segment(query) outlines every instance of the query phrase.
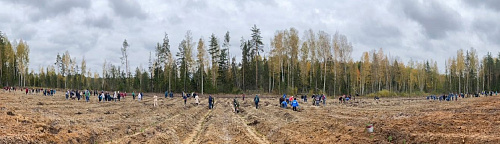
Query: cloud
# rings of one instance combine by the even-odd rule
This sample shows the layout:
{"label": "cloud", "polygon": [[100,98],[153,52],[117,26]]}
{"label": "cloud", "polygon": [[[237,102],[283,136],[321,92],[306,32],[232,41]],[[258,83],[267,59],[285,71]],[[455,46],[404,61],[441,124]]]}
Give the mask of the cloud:
{"label": "cloud", "polygon": [[425,33],[429,38],[434,39],[438,39],[442,38],[446,36],[447,32],[460,30],[462,27],[462,23],[460,14],[456,11],[448,6],[434,1],[400,1],[401,5],[401,8],[406,16],[410,19],[416,22],[422,26]]}
{"label": "cloud", "polygon": [[478,0],[480,1],[476,0],[464,0],[466,3],[472,6],[474,6],[478,8],[488,8],[496,11],[500,11],[500,1],[496,0]]}
{"label": "cloud", "polygon": [[500,26],[499,28],[500,23],[498,20],[488,19],[476,19],[473,23],[473,29],[475,29],[479,34],[479,36],[492,42],[498,45],[500,45]]}
{"label": "cloud", "polygon": [[[75,1],[61,0],[34,0],[36,1],[28,0],[9,0],[7,1],[16,5],[21,5],[21,6],[24,10],[28,11],[30,19],[33,21],[37,21],[52,17],[54,17],[60,15],[64,15],[68,13],[72,10],[78,8],[86,9],[90,7],[90,0],[79,0]],[[23,7],[23,6],[27,6],[28,7]]]}
{"label": "cloud", "polygon": [[99,1],[81,0],[74,1],[68,0],[0,0],[0,30],[12,40],[25,39],[31,47],[31,68],[37,69],[39,65],[46,66],[53,63],[57,54],[68,50],[79,62],[84,55],[89,68],[100,73],[104,60],[120,66],[120,48],[125,38],[130,44],[129,54],[132,70],[140,66],[147,67],[150,50],[154,55],[154,46],[163,39],[164,33],[169,34],[171,50],[174,55],[178,50],[178,46],[187,31],[191,29],[195,42],[202,36],[206,42],[213,32],[221,41],[226,31],[230,31],[231,43],[230,53],[239,61],[241,55],[240,38],[250,39],[250,29],[255,23],[262,32],[265,52],[270,50],[270,39],[276,31],[295,27],[298,31],[301,39],[304,30],[312,29],[316,32],[321,30],[333,35],[336,31],[347,36],[348,40],[353,43],[354,50],[352,56],[355,61],[360,59],[362,52],[380,48],[394,56],[398,56],[406,63],[411,58],[417,61],[432,59],[437,60],[442,70],[446,58],[456,56],[455,51],[461,48],[466,49],[473,47],[478,48],[478,55],[485,55],[488,51],[497,53],[500,45],[500,21],[497,20],[500,14],[498,1],[490,0],[481,1],[463,0],[435,1],[409,0],[405,1],[391,0],[369,1],[364,0],[332,1],[317,0],[305,1],[292,0],[288,1],[266,0],[243,1],[219,0],[206,1],[202,0],[170,1],[152,0],[148,1],[120,0]]}
{"label": "cloud", "polygon": [[106,15],[101,15],[101,16],[94,17],[96,16],[87,17],[84,22],[87,25],[91,27],[94,27],[106,29],[111,28],[113,26],[113,22],[114,22],[111,18]]}
{"label": "cloud", "polygon": [[109,5],[113,10],[115,14],[121,17],[126,18],[135,18],[143,20],[144,19],[147,17],[147,13],[143,12],[143,11],[140,4],[137,1],[133,0],[110,0]]}

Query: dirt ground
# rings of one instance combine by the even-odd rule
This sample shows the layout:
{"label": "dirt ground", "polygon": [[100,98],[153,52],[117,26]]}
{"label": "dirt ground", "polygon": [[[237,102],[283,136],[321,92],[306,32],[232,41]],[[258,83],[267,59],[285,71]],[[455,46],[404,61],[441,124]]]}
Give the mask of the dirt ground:
{"label": "dirt ground", "polygon": [[[146,94],[143,101],[132,100],[130,96],[119,102],[97,102],[97,96],[92,96],[90,102],[71,100],[66,100],[62,94],[58,93],[54,96],[30,95],[1,91],[0,96],[0,143],[218,143],[243,143],[247,144],[258,143],[500,143],[500,96],[461,99],[451,102],[430,101],[423,98],[383,98],[377,101],[370,99],[359,98],[346,104],[339,104],[335,99],[329,99],[326,106],[312,106],[311,97],[307,103],[300,101],[300,108],[298,112],[278,107],[278,96],[262,96],[259,110],[254,108],[253,97],[248,96],[244,101],[239,97],[241,113],[234,113],[232,106],[232,98],[215,97],[216,102],[214,110],[209,110],[207,97],[200,97],[201,104],[196,106],[193,99],[188,99],[188,105],[184,106],[182,98],[178,97],[171,98],[164,98],[159,94],[158,107],[153,107],[152,94]],[[374,133],[368,133],[365,126],[370,123],[374,125]]]}

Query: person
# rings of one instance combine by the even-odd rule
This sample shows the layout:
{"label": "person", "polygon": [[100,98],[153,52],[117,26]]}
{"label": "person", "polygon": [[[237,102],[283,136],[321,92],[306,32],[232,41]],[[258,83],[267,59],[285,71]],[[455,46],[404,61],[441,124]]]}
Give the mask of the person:
{"label": "person", "polygon": [[323,105],[325,106],[326,104],[326,97],[323,93],[321,98],[322,98]]}
{"label": "person", "polygon": [[233,102],[234,108],[236,113],[239,113],[239,104],[236,98],[236,96],[233,100]]}
{"label": "person", "polygon": [[243,92],[242,97],[243,102],[245,99],[245,94]]}
{"label": "person", "polygon": [[132,94],[133,100],[135,100],[135,90]]}
{"label": "person", "polygon": [[104,101],[110,101],[110,96],[108,92],[105,92],[105,96]]}
{"label": "person", "polygon": [[114,93],[113,98],[116,103],[117,97],[117,92],[115,90]]}
{"label": "person", "polygon": [[117,98],[119,102],[121,98],[121,94],[118,90],[117,97]]}
{"label": "person", "polygon": [[258,108],[259,98],[257,94],[254,99],[255,104],[256,108],[257,110]]}
{"label": "person", "polygon": [[172,90],[170,93],[170,98],[174,98],[173,97],[174,94]]}
{"label": "person", "polygon": [[287,102],[286,101],[282,101],[281,106],[281,107],[286,109],[287,107]]}
{"label": "person", "polygon": [[86,98],[86,102],[89,102],[90,97],[90,93],[88,89],[87,89],[85,93]]}
{"label": "person", "polygon": [[289,100],[286,96],[288,95],[284,94],[283,97],[288,104],[289,102]]}
{"label": "person", "polygon": [[279,102],[280,106],[284,100],[285,102],[285,98],[284,97],[280,97]]}
{"label": "person", "polygon": [[297,111],[297,108],[299,105],[296,99],[295,98],[292,102],[292,105],[293,111]]}
{"label": "person", "polygon": [[209,109],[212,109],[213,107],[212,103],[213,99],[211,95],[209,95],[208,101],[209,105]]}
{"label": "person", "polygon": [[320,104],[321,96],[319,95],[318,94],[315,98],[316,106],[319,106]]}
{"label": "person", "polygon": [[157,103],[157,96],[155,94],[153,98],[154,98],[154,107],[156,107]]}
{"label": "person", "polygon": [[315,101],[316,95],[314,94],[313,93],[312,98],[313,102],[312,105],[315,105]]}
{"label": "person", "polygon": [[70,99],[69,98],[69,90],[68,90],[65,95],[66,100]]}
{"label": "person", "polygon": [[142,93],[139,93],[138,96],[138,101],[141,101],[142,99]]}
{"label": "person", "polygon": [[288,104],[289,102],[292,106],[292,103],[290,103],[294,100],[294,96],[292,96],[294,95],[290,96],[289,100],[288,98]]}
{"label": "person", "polygon": [[103,97],[104,97],[104,93],[102,91],[101,93],[98,97],[100,103],[101,102]]}
{"label": "person", "polygon": [[183,94],[184,106],[186,106],[187,98],[187,97],[184,93],[183,91]]}
{"label": "person", "polygon": [[168,91],[165,91],[165,98],[169,97],[168,96]]}
{"label": "person", "polygon": [[77,89],[76,94],[76,96],[79,102],[81,96],[79,91]]}
{"label": "person", "polygon": [[212,97],[212,110],[214,108],[215,104],[215,97]]}
{"label": "person", "polygon": [[28,88],[26,88],[26,91],[25,89],[26,92],[26,96],[28,93]]}
{"label": "person", "polygon": [[197,94],[193,94],[196,96],[194,96],[196,105],[199,105],[199,98]]}

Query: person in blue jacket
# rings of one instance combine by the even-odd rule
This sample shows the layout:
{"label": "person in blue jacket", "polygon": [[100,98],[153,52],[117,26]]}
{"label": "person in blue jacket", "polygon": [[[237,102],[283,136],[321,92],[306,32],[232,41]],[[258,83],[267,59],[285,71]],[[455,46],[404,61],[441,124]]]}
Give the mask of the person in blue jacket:
{"label": "person in blue jacket", "polygon": [[282,108],[286,108],[285,109],[287,108],[287,104],[286,100],[281,103]]}
{"label": "person in blue jacket", "polygon": [[255,104],[256,108],[257,110],[258,108],[258,104],[260,100],[257,94],[254,99]]}
{"label": "person in blue jacket", "polygon": [[297,108],[299,105],[296,99],[297,98],[295,98],[292,103],[293,111],[297,111]]}
{"label": "person in blue jacket", "polygon": [[167,92],[169,91],[165,91],[165,96],[164,94],[165,98],[167,98],[169,93]]}

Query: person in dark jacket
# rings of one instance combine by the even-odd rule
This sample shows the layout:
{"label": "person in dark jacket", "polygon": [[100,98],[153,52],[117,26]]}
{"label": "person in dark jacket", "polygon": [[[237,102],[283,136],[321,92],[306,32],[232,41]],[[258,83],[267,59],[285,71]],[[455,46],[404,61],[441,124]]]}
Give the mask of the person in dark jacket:
{"label": "person in dark jacket", "polygon": [[77,89],[76,94],[76,96],[79,102],[81,96],[79,91]]}
{"label": "person in dark jacket", "polygon": [[257,110],[258,108],[258,104],[260,100],[257,94],[254,99],[255,104],[256,108]]}
{"label": "person in dark jacket", "polygon": [[284,97],[280,97],[279,101],[279,105],[281,105],[284,100],[285,102],[285,98]]}
{"label": "person in dark jacket", "polygon": [[213,100],[213,98],[210,94],[208,100],[209,105],[209,109],[212,109],[213,108],[213,104],[212,106],[213,102],[212,104]]}
{"label": "person in dark jacket", "polygon": [[236,98],[236,96],[233,100],[233,105],[236,113],[239,113],[239,103]]}
{"label": "person in dark jacket", "polygon": [[185,96],[183,92],[183,94],[184,106],[186,106],[187,98],[186,94]]}

